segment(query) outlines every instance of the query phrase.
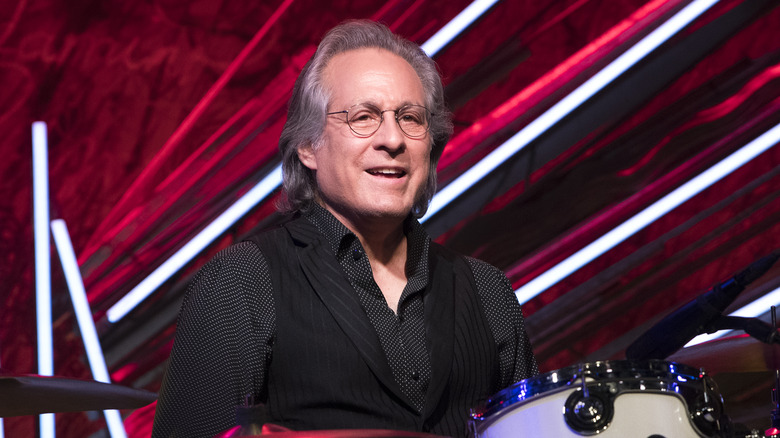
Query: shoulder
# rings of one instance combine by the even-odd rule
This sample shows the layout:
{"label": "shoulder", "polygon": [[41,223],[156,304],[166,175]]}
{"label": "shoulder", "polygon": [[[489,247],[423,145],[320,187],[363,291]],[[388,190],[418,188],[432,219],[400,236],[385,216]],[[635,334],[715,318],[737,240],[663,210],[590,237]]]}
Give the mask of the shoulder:
{"label": "shoulder", "polygon": [[511,284],[503,271],[493,265],[478,259],[472,257],[464,256],[466,262],[471,269],[478,294],[481,296],[486,307],[490,307],[498,311],[519,311],[520,307]]}
{"label": "shoulder", "polygon": [[199,270],[195,278],[200,279],[214,277],[219,280],[231,280],[236,281],[249,280],[253,277],[267,270],[267,262],[265,257],[258,245],[250,241],[244,241],[232,245],[220,251]]}
{"label": "shoulder", "polygon": [[193,342],[200,342],[205,338],[223,339],[231,333],[245,339],[238,343],[243,343],[256,332],[269,336],[275,325],[273,289],[267,261],[259,247],[251,242],[240,242],[222,250],[217,254],[198,271],[189,283],[178,319],[177,337],[193,337]]}
{"label": "shoulder", "polygon": [[499,283],[506,286],[510,286],[508,280],[503,272],[495,266],[481,260],[467,256],[463,256],[473,273],[478,286],[482,283]]}
{"label": "shoulder", "polygon": [[232,245],[222,250],[199,269],[190,282],[185,297],[184,308],[208,306],[214,309],[227,309],[245,305],[256,300],[249,297],[254,297],[267,300],[270,290],[270,279],[269,268],[266,258],[259,247],[254,242],[244,241]]}

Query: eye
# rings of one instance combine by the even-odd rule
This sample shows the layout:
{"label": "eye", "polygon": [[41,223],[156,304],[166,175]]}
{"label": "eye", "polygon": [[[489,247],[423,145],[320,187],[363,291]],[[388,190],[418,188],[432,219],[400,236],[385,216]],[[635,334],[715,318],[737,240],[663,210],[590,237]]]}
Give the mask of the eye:
{"label": "eye", "polygon": [[421,124],[421,121],[419,116],[414,114],[403,114],[399,117],[401,121],[409,123]]}
{"label": "eye", "polygon": [[354,108],[349,111],[349,119],[350,123],[369,123],[374,122],[379,120],[379,112],[375,109],[368,107],[363,106]]}
{"label": "eye", "polygon": [[398,117],[399,122],[410,124],[422,125],[425,124],[426,117],[424,110],[417,108],[404,108],[400,110]]}

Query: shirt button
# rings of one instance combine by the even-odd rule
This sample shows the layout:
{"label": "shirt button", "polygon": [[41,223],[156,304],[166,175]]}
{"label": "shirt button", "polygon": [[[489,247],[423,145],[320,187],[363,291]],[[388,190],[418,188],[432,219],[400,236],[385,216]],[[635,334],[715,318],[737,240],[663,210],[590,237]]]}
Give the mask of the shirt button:
{"label": "shirt button", "polygon": [[352,254],[354,262],[355,261],[359,261],[362,256],[362,251],[359,249],[354,249]]}
{"label": "shirt button", "polygon": [[413,371],[411,374],[411,378],[416,381],[418,381],[420,377],[419,373],[417,371]]}

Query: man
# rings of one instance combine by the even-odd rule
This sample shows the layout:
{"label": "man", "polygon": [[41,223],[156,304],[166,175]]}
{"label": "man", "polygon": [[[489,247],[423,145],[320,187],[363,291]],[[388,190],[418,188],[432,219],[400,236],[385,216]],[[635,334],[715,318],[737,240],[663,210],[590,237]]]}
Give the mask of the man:
{"label": "man", "polygon": [[158,403],[153,436],[212,436],[237,424],[235,410],[248,396],[264,405],[266,421],[291,429],[393,429],[456,436],[467,434],[468,410],[502,388],[537,373],[519,305],[505,276],[498,269],[474,259],[458,256],[432,242],[416,218],[422,217],[434,192],[436,163],[452,131],[448,112],[444,106],[442,84],[434,63],[419,47],[392,34],[385,26],[370,22],[349,22],[329,31],[296,82],[281,140],[287,209],[296,215],[280,229],[257,235],[220,253],[195,276],[185,299],[168,368]]}

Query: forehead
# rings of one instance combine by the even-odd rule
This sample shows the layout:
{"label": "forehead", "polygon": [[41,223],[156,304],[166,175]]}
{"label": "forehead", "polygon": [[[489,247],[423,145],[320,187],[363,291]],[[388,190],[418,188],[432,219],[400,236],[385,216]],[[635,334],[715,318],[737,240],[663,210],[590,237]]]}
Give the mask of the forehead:
{"label": "forehead", "polygon": [[330,93],[330,106],[350,105],[361,102],[370,102],[379,105],[398,105],[409,103],[424,104],[424,89],[416,72],[410,64],[402,58],[383,49],[375,48],[362,48],[338,54],[331,59],[325,68],[323,76],[324,83]]}

